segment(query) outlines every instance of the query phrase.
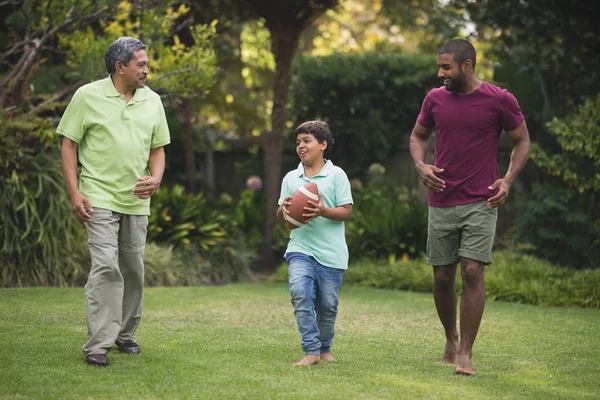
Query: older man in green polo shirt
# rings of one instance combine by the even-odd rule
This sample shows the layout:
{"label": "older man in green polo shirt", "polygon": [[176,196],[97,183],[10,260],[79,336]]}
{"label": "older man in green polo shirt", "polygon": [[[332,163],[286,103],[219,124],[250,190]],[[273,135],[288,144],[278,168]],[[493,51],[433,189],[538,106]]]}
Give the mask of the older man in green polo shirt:
{"label": "older man in green polo shirt", "polygon": [[[143,296],[144,274],[143,254],[145,245],[151,196],[159,188],[165,167],[164,146],[171,142],[163,106],[160,97],[145,85],[148,69],[148,57],[143,42],[131,37],[121,37],[110,45],[105,55],[105,62],[109,77],[83,86],[75,93],[58,126],[57,133],[64,136],[61,155],[63,172],[72,203],[72,209],[76,218],[86,224],[92,265],[85,291],[88,339],[83,348],[87,363],[96,366],[108,366],[107,354],[115,343],[122,353],[136,354],[141,351],[134,337],[141,319]],[[78,177],[77,164],[78,156],[81,167]]]}

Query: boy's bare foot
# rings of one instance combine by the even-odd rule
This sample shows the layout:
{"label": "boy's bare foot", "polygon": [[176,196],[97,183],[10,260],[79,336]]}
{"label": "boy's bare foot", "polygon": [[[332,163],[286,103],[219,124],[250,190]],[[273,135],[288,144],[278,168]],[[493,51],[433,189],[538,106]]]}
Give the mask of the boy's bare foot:
{"label": "boy's bare foot", "polygon": [[440,362],[444,364],[455,364],[457,360],[457,349],[459,344],[458,340],[454,340],[452,341],[447,341],[446,343],[444,352]]}
{"label": "boy's bare foot", "polygon": [[306,354],[301,360],[296,363],[293,364],[293,366],[309,366],[315,364],[320,360],[320,355]]}
{"label": "boy's bare foot", "polygon": [[457,364],[456,368],[455,373],[461,375],[475,375],[475,373],[472,368],[471,365],[471,355],[469,354],[461,354],[457,355]]}
{"label": "boy's bare foot", "polygon": [[338,361],[330,354],[332,353],[323,353],[321,354],[320,355],[320,359],[326,361]]}

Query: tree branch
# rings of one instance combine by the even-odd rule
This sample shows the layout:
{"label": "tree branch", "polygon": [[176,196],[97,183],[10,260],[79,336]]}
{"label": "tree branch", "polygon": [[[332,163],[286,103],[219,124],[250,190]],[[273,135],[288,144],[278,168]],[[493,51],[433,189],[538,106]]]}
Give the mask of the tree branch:
{"label": "tree branch", "polygon": [[188,67],[190,68],[186,68],[168,72],[165,73],[152,80],[152,83],[154,83],[174,75],[190,72],[198,72],[198,70],[194,68]]}
{"label": "tree branch", "polygon": [[1,54],[0,56],[0,60],[4,60],[5,59],[9,56],[14,53],[19,49],[25,46],[33,44],[33,40],[25,40],[14,43],[12,46],[7,52]]}
{"label": "tree branch", "polygon": [[[33,40],[28,34],[22,44],[18,46],[14,46],[8,51],[11,53],[23,46],[25,49],[19,60],[9,73],[0,82],[0,106],[7,107],[6,98],[12,98],[12,102],[16,104],[20,102],[22,93],[28,76],[33,68],[35,62],[38,58],[44,43],[55,36],[57,32],[66,30],[72,25],[76,23],[83,25],[89,21],[97,19],[105,13],[109,11],[110,7],[106,6],[86,16],[85,13],[94,3],[84,7],[78,15],[73,15],[80,1],[76,0],[65,14],[63,22],[57,26],[35,31]],[[23,2],[23,11],[29,21],[27,10]],[[46,0],[46,6],[51,6],[53,0]],[[29,32],[30,24],[28,24],[27,31]],[[4,54],[2,59],[6,57]]]}
{"label": "tree branch", "polygon": [[193,22],[193,18],[191,15],[182,20],[181,23],[171,29],[171,34],[175,35],[178,31],[179,32],[185,28],[190,26]]}
{"label": "tree branch", "polygon": [[51,26],[53,22],[52,15],[50,11],[52,3],[52,0],[46,0],[45,11],[46,17],[48,21],[48,26]]}
{"label": "tree branch", "polygon": [[86,83],[81,80],[72,85],[68,86],[51,98],[46,100],[39,104],[34,108],[30,110],[27,114],[28,115],[36,114],[41,111],[49,104],[55,102],[60,101],[65,98],[69,95],[74,92],[80,87]]}

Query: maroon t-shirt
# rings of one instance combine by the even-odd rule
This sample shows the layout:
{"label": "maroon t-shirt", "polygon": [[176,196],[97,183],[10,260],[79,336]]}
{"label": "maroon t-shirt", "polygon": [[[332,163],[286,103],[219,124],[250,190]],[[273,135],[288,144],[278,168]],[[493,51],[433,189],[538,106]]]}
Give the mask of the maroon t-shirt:
{"label": "maroon t-shirt", "polygon": [[431,90],[424,100],[417,122],[427,128],[435,128],[435,150],[434,165],[445,171],[436,175],[445,181],[446,187],[442,192],[429,191],[429,205],[435,207],[448,207],[487,200],[498,192],[487,189],[499,178],[498,166],[496,159],[500,135],[503,130],[510,131],[520,126],[524,118],[517,101],[513,95],[506,90],[483,81],[481,86],[471,94],[459,95],[449,91],[442,87]]}

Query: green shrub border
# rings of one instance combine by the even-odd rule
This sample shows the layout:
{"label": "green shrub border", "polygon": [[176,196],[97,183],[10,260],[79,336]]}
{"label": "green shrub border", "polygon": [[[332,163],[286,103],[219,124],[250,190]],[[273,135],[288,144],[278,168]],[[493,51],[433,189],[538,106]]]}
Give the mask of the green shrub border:
{"label": "green shrub border", "polygon": [[[557,266],[532,256],[509,251],[493,252],[493,264],[485,268],[486,295],[488,299],[544,306],[554,306],[600,308],[600,269],[579,270]],[[391,262],[367,260],[363,259],[352,262],[344,277],[344,285],[364,287],[422,292],[432,292],[433,279],[431,267],[425,264],[425,259],[409,260],[402,260]],[[287,266],[284,262],[270,279],[275,282],[287,282]],[[461,292],[461,279],[457,278],[457,292]]]}

